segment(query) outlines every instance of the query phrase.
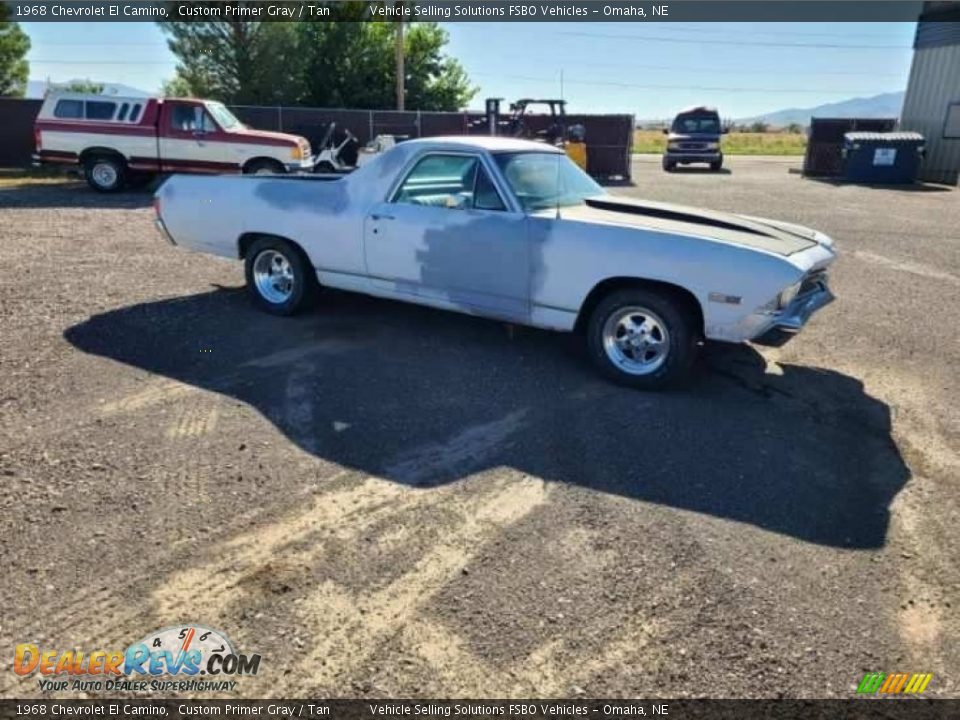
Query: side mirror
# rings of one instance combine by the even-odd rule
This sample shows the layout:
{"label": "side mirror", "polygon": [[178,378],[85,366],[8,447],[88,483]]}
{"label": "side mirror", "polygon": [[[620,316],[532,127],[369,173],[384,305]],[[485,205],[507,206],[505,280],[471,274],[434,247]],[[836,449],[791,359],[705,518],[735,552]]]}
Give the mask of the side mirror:
{"label": "side mirror", "polygon": [[669,130],[667,128],[663,128],[662,131],[662,132],[664,135],[668,135],[669,134]]}

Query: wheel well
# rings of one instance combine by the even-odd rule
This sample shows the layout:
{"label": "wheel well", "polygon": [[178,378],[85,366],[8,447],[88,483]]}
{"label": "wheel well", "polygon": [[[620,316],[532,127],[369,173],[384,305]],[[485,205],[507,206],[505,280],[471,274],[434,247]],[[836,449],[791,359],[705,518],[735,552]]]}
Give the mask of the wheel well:
{"label": "wheel well", "polygon": [[110,157],[118,160],[125,165],[127,161],[123,155],[115,149],[102,147],[91,147],[82,151],[78,157],[78,161],[81,166],[86,164],[91,159],[97,157]]}
{"label": "wheel well", "polygon": [[241,172],[243,173],[247,173],[250,167],[256,163],[268,163],[277,167],[280,168],[281,172],[286,172],[286,166],[275,158],[264,156],[257,156],[248,160],[242,165]]}
{"label": "wheel well", "polygon": [[295,241],[288,238],[272,234],[251,232],[242,234],[238,240],[238,255],[239,259],[245,259],[249,249],[256,240],[263,239],[269,239],[281,241],[290,245],[300,254],[308,266],[312,266],[309,257],[301,246]]}
{"label": "wheel well", "polygon": [[583,332],[594,309],[604,297],[616,291],[628,288],[640,288],[657,291],[672,297],[682,304],[695,320],[696,327],[702,335],[704,328],[704,319],[701,305],[695,296],[687,289],[671,283],[632,277],[615,277],[606,279],[595,285],[588,294],[579,311],[575,326],[575,332]]}

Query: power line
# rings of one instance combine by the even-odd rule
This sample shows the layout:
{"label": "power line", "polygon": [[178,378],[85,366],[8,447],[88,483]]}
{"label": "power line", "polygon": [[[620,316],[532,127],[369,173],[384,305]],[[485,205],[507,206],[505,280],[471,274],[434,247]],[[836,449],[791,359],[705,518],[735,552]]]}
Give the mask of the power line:
{"label": "power line", "polygon": [[[856,90],[842,89],[827,89],[784,88],[708,86],[695,86],[675,83],[669,84],[640,84],[593,80],[576,80],[565,77],[564,82],[569,84],[651,90],[686,90],[734,92],[793,93],[837,94],[844,95],[870,93],[862,88]],[[490,73],[471,73],[475,75],[530,81],[552,83],[557,81],[557,77],[540,77],[510,74]]]}
{"label": "power line", "polygon": [[560,31],[559,34],[579,37],[630,40],[641,40],[649,42],[657,42],[691,44],[775,47],[779,48],[788,47],[827,49],[865,49],[888,50],[912,50],[912,46],[834,44],[820,43],[795,43],[725,40],[682,38],[666,38],[653,36],[593,33],[578,31]]}

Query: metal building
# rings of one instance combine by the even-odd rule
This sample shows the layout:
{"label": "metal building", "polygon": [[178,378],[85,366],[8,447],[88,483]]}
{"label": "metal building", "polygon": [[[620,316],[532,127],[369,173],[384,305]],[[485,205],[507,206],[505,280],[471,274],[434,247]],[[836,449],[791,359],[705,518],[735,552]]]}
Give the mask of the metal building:
{"label": "metal building", "polygon": [[960,173],[960,2],[925,2],[918,23],[914,43],[914,54],[901,117],[901,130],[921,132],[926,138],[926,154],[921,171],[921,178],[928,181],[957,184]]}

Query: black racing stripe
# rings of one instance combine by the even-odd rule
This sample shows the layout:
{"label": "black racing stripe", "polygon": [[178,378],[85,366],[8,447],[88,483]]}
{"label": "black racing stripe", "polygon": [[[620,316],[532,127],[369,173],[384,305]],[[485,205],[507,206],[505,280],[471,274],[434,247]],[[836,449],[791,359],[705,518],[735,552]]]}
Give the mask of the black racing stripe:
{"label": "black racing stripe", "polygon": [[683,212],[645,206],[636,206],[593,198],[589,198],[584,201],[588,206],[600,209],[651,217],[717,228],[749,233],[760,236],[773,238],[774,236],[749,227],[716,219]]}

